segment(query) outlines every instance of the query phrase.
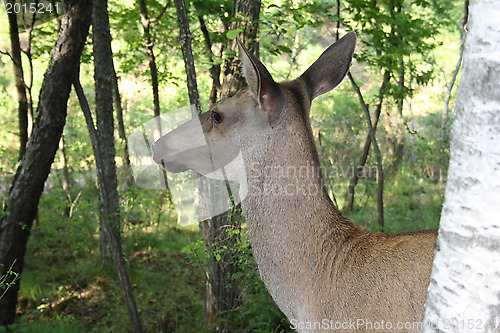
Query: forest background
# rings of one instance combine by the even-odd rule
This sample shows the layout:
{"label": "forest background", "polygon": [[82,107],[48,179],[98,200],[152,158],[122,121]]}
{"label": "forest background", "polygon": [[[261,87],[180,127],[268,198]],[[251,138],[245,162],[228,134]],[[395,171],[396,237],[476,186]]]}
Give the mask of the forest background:
{"label": "forest background", "polygon": [[[357,223],[369,229],[390,232],[437,228],[443,199],[449,155],[449,133],[465,32],[467,2],[386,0],[300,1],[264,1],[260,3],[259,19],[253,21],[232,11],[237,2],[216,0],[186,2],[201,109],[205,111],[213,99],[214,69],[222,70],[235,53],[228,46],[243,29],[231,26],[233,22],[247,22],[257,28],[258,55],[277,81],[295,78],[341,35],[352,30],[358,32],[358,45],[350,74],[337,89],[313,102],[312,125],[324,171],[327,188],[337,205]],[[290,326],[275,305],[260,281],[252,258],[243,223],[233,249],[205,246],[197,223],[181,227],[167,191],[143,189],[131,182],[127,161],[126,134],[150,119],[158,112],[172,111],[190,105],[177,7],[171,1],[108,1],[114,65],[118,81],[123,117],[116,116],[115,140],[120,214],[120,232],[126,266],[145,332],[209,332],[216,326],[232,331],[273,332],[290,331]],[[62,138],[39,204],[37,217],[30,236],[20,283],[16,322],[9,327],[21,332],[125,332],[130,325],[119,282],[112,263],[103,263],[100,247],[99,207],[101,203],[92,144],[77,94],[72,90],[68,103],[68,114]],[[9,26],[2,23],[0,30],[0,147],[0,198],[5,206],[22,149]],[[25,82],[35,119],[40,90],[58,31],[58,20],[54,19],[30,29],[19,27]],[[212,262],[227,259],[239,269],[229,277],[240,291],[236,306],[226,309],[213,320],[207,314],[206,284]],[[92,111],[96,104],[92,42],[89,36],[81,58],[80,81]],[[367,111],[376,135],[376,148],[371,150]],[[154,103],[153,90],[156,81],[158,85],[158,103]],[[155,59],[157,78],[152,75],[151,54]],[[8,22],[6,11],[1,9],[1,22]],[[150,19],[145,21],[145,8]]]}

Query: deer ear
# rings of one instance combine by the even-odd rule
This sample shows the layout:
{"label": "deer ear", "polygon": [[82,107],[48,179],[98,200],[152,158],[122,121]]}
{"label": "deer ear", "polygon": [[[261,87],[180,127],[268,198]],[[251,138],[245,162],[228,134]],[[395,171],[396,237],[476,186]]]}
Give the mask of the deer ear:
{"label": "deer ear", "polygon": [[350,66],[356,43],[356,33],[351,32],[333,44],[302,74],[301,78],[305,81],[310,93],[311,100],[318,96],[323,94],[335,88],[342,80],[346,74]]}
{"label": "deer ear", "polygon": [[239,46],[242,60],[242,71],[251,92],[255,99],[261,107],[262,111],[268,115],[270,123],[274,122],[278,117],[283,104],[283,96],[279,85],[275,82],[266,68],[262,63],[245,48],[239,39],[236,40]]}

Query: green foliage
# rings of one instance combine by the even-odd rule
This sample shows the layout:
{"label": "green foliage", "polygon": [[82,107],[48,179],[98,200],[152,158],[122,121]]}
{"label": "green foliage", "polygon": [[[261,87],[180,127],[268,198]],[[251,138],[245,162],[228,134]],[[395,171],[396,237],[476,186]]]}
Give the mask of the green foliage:
{"label": "green foliage", "polygon": [[[0,276],[0,299],[4,296],[7,291],[20,279],[20,275],[12,270],[12,268],[15,263],[15,260],[14,262],[4,275]],[[0,267],[4,265],[0,264]]]}
{"label": "green foliage", "polygon": [[[430,51],[439,45],[435,37],[443,27],[451,26],[451,20],[443,18],[443,14],[452,8],[453,1],[442,1],[438,2],[420,1],[389,0],[377,1],[375,7],[371,0],[348,0],[346,7],[349,17],[343,18],[343,24],[360,33],[360,42],[363,46],[359,52],[355,53],[356,59],[378,70],[382,73],[389,72],[392,78],[385,94],[390,96],[397,101],[413,95],[412,81],[420,85],[426,85],[433,76],[433,68],[426,65],[429,61],[428,56]],[[402,79],[404,84],[400,85]]]}
{"label": "green foliage", "polygon": [[75,327],[79,326],[75,320],[67,316],[58,316],[54,318],[47,317],[35,311],[30,315],[28,319],[23,318],[20,322],[12,324],[7,328],[3,326],[0,326],[0,333],[16,332],[23,333],[59,333],[76,332]]}
{"label": "green foliage", "polygon": [[[385,220],[384,231],[391,233],[403,232],[415,230],[437,229],[439,225],[439,220],[444,194],[445,183],[433,180],[422,174],[415,173],[412,166],[405,164],[396,175],[387,178],[385,183],[386,191],[384,205]],[[377,207],[374,199],[376,187],[366,183],[375,182],[375,179],[363,179],[360,186],[365,191],[358,191],[355,203],[355,208],[346,215],[361,225],[371,230],[378,230],[376,215]]]}
{"label": "green foliage", "polygon": [[[219,246],[215,243],[208,249],[204,244],[202,239],[192,242],[182,250],[191,264],[205,273],[209,270],[213,259],[220,261],[223,255],[229,254],[231,259],[228,264],[235,265],[237,268],[236,272],[230,277],[232,282],[238,285],[238,288],[242,293],[240,300],[240,305],[229,313],[221,313],[220,315],[229,327],[234,331],[241,331],[251,328],[251,332],[291,332],[290,326],[286,318],[277,307],[269,294],[260,278],[256,265],[253,259],[251,248],[248,238],[248,235],[237,230],[226,229],[228,237],[235,234],[239,235],[237,243],[234,247]],[[263,307],[267,311],[262,311]]]}

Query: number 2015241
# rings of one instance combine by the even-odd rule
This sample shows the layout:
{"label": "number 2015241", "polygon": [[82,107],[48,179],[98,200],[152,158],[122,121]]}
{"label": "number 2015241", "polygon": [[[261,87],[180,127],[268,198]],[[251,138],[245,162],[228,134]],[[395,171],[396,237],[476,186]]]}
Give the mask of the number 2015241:
{"label": "number 2015241", "polygon": [[48,2],[37,2],[27,3],[23,1],[22,3],[14,2],[15,3],[9,2],[5,3],[7,13],[10,14],[14,13],[15,14],[23,13],[38,14],[45,14],[60,13],[62,9],[62,4],[59,2],[50,3]]}

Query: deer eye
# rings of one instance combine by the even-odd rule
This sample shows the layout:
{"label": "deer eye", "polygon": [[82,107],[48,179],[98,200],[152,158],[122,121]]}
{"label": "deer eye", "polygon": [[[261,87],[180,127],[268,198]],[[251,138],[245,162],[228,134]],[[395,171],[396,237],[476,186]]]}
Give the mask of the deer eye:
{"label": "deer eye", "polygon": [[212,118],[214,122],[218,124],[219,123],[221,122],[223,117],[222,116],[222,115],[217,112],[213,111],[212,112]]}

